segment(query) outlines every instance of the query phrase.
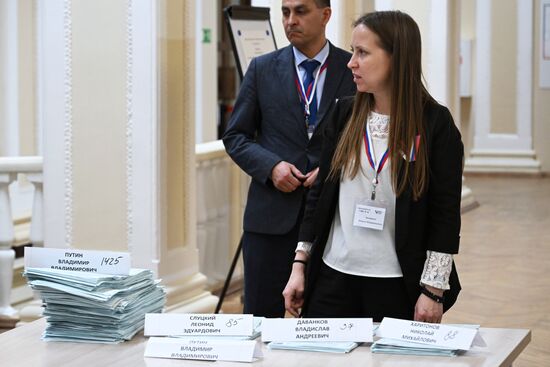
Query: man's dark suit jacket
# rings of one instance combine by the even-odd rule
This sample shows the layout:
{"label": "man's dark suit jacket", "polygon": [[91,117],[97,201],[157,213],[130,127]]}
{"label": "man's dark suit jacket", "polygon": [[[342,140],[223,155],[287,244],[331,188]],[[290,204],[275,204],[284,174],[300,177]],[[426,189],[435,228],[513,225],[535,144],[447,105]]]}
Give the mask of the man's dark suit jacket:
{"label": "man's dark suit jacket", "polygon": [[336,98],[353,95],[356,89],[351,72],[346,67],[351,55],[331,44],[327,61],[326,75],[320,104],[317,116],[317,127],[311,139],[308,139],[303,109],[295,81],[296,75],[292,45],[253,59],[249,66],[239,92],[233,113],[223,138],[226,150],[231,157],[252,179],[249,189],[243,224],[245,231],[267,234],[286,234],[296,225],[303,202],[304,188],[300,187],[292,193],[283,193],[275,188],[270,178],[273,167],[282,160],[294,165],[304,174],[318,166],[321,146],[321,131],[328,112],[333,106]]}
{"label": "man's dark suit jacket", "polygon": [[[458,254],[460,225],[460,209],[463,163],[463,146],[459,132],[448,109],[434,102],[427,102],[424,110],[426,139],[420,142],[420,149],[428,149],[429,175],[429,188],[417,201],[413,201],[410,187],[396,199],[395,230],[395,243],[397,255],[409,297],[414,306],[420,294],[419,283],[428,250],[452,254]],[[339,100],[327,122],[324,131],[323,147],[320,160],[320,171],[316,181],[308,196],[304,217],[300,231],[299,240],[314,243],[308,266],[308,272],[305,301],[303,312],[307,316],[308,296],[315,283],[338,202],[340,182],[338,179],[327,179],[333,154],[339,137],[351,114],[354,98],[345,98]],[[451,289],[445,292],[444,310],[449,309],[454,303],[461,289],[454,263],[450,278]],[[411,162],[409,169],[414,170],[415,162]]]}

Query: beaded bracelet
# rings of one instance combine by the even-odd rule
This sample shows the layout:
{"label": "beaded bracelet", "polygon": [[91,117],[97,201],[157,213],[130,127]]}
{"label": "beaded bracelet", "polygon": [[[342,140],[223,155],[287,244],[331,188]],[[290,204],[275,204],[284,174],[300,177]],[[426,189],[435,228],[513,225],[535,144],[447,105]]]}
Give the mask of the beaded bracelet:
{"label": "beaded bracelet", "polygon": [[438,303],[443,303],[444,301],[444,296],[439,296],[430,291],[425,287],[421,287],[420,292],[425,295],[434,301]]}

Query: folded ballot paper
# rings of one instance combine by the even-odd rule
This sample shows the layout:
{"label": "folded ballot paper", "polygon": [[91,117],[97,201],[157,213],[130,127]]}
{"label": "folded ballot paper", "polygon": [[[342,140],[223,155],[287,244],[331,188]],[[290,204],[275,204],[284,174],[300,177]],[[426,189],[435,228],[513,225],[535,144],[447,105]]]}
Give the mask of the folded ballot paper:
{"label": "folded ballot paper", "polygon": [[381,337],[370,346],[373,353],[381,353],[407,355],[434,356],[455,356],[459,354],[463,351],[469,350],[473,345],[485,346],[484,342],[477,332],[479,325],[464,325],[436,324],[388,318],[384,318],[376,331],[376,335]]}
{"label": "folded ballot paper", "polygon": [[43,314],[47,319],[47,325],[42,339],[49,341],[60,341],[114,343],[130,340],[143,326],[146,313],[160,313],[165,303],[165,291],[153,277],[152,271],[143,269],[129,269],[129,275],[111,275],[88,272],[26,267],[24,274],[29,285],[42,299],[45,308]]}
{"label": "folded ballot paper", "polygon": [[265,319],[262,324],[262,340],[269,343],[267,348],[276,349],[310,351],[336,353],[347,353],[353,350],[362,342],[372,342],[373,338],[373,324],[371,318],[330,318],[326,319]]}
{"label": "folded ballot paper", "polygon": [[145,322],[144,335],[151,337],[148,341],[144,356],[154,358],[188,359],[205,360],[217,360],[247,362],[252,362],[262,356],[260,344],[253,340],[260,335],[260,326],[263,318],[256,317],[244,314],[194,314],[178,313],[156,314],[146,314]]}
{"label": "folded ballot paper", "polygon": [[276,350],[292,350],[307,351],[316,352],[339,353],[348,353],[357,347],[358,347],[360,343],[352,342],[324,342],[306,341],[304,342],[271,342],[268,344],[268,348]]}

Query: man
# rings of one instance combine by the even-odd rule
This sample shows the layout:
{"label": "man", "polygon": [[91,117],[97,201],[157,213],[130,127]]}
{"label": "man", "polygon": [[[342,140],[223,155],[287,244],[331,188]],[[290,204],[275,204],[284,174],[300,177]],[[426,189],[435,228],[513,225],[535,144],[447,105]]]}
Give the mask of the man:
{"label": "man", "polygon": [[244,296],[244,312],[267,317],[283,317],[285,311],[282,293],[290,274],[306,195],[317,176],[323,123],[337,98],[355,94],[353,79],[346,65],[352,55],[329,44],[325,36],[325,29],[331,15],[330,0],[282,0],[283,24],[287,37],[292,45],[252,60],[243,81],[228,128],[223,138],[227,152],[242,169],[252,177],[244,217],[243,252],[245,285]]}

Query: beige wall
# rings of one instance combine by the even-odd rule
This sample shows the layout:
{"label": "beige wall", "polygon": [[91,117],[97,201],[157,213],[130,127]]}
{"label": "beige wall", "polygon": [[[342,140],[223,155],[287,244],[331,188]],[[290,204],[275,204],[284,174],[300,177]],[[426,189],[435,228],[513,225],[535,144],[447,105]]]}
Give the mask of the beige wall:
{"label": "beige wall", "polygon": [[28,19],[34,19],[34,9],[32,0],[19,0],[19,15],[18,19],[19,45],[18,61],[19,71],[19,132],[20,136],[19,145],[19,155],[36,155],[37,135],[35,120],[35,108],[36,104],[35,83],[35,57],[34,44],[35,26],[34,22],[29,22]]}
{"label": "beige wall", "polygon": [[539,86],[539,67],[541,55],[541,36],[540,32],[541,26],[541,7],[540,0],[536,0],[534,10],[535,13],[534,32],[534,70],[533,94],[534,100],[533,106],[534,112],[533,114],[534,124],[533,132],[534,136],[534,147],[542,167],[542,171],[547,173],[550,172],[550,146],[549,142],[550,134],[550,89],[541,89]]}
{"label": "beige wall", "polygon": [[166,142],[161,154],[161,171],[166,173],[166,179],[161,190],[162,194],[162,222],[166,227],[162,229],[166,236],[166,243],[169,249],[185,246],[190,241],[195,241],[196,224],[189,221],[196,216],[194,202],[187,197],[189,185],[194,185],[194,175],[192,171],[195,167],[194,136],[195,110],[194,83],[195,75],[194,71],[195,43],[194,15],[195,10],[191,1],[175,0],[163,0],[159,3],[160,33],[159,45],[160,49],[160,116],[162,129],[161,140]]}
{"label": "beige wall", "polygon": [[72,129],[73,227],[73,247],[112,250],[126,250],[127,241],[126,234],[126,117],[127,39],[126,24],[120,20],[126,18],[126,0],[72,0]]}
{"label": "beige wall", "polygon": [[[428,51],[427,44],[428,37],[427,33],[429,30],[429,0],[417,0],[413,1],[407,0],[394,0],[393,5],[394,9],[399,10],[408,14],[413,18],[418,25],[421,34],[422,42],[422,65],[423,73],[425,74],[427,70],[427,60],[430,56]],[[428,90],[431,88],[427,85]]]}
{"label": "beige wall", "polygon": [[345,50],[349,50],[349,44],[351,41],[351,36],[353,28],[352,23],[362,15],[366,13],[374,11],[374,0],[356,0],[352,1],[348,0],[343,2],[341,11],[343,12],[342,18],[343,20],[342,24],[343,28],[343,38],[346,43],[342,46]]}
{"label": "beige wall", "polygon": [[[471,65],[470,75],[471,75],[470,83],[472,94],[476,92],[474,91],[475,81],[475,55],[476,13],[475,8],[476,4],[476,0],[461,0],[461,40],[471,40],[472,42],[470,66]],[[474,130],[473,123],[472,97],[461,97],[460,100],[461,120],[460,129],[462,134],[462,138],[465,148],[465,156],[468,157],[473,144],[472,142]]]}
{"label": "beige wall", "polygon": [[491,72],[491,132],[496,133],[513,134],[517,133],[516,122],[516,105],[517,87],[516,82],[517,60],[517,2],[513,0],[492,0],[492,22],[491,26],[492,44],[491,57],[492,55]]}
{"label": "beige wall", "polygon": [[475,39],[475,12],[476,0],[461,0],[461,37],[464,39]]}

